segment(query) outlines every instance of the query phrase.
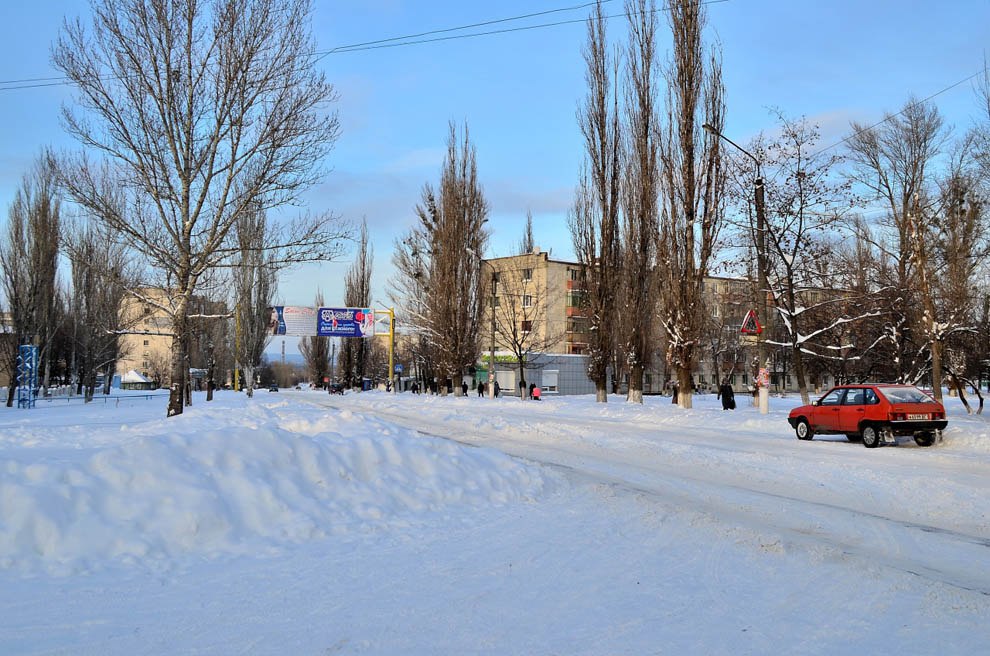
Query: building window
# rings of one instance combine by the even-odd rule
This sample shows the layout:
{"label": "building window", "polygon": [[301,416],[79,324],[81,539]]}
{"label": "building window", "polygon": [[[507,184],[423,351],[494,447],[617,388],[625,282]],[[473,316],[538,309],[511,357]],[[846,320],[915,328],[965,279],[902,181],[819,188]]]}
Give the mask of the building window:
{"label": "building window", "polygon": [[527,268],[522,270],[522,281],[532,281],[532,268]]}
{"label": "building window", "polygon": [[544,370],[542,377],[542,384],[541,386],[544,391],[551,392],[558,392],[558,386],[559,370]]}
{"label": "building window", "polygon": [[533,303],[532,295],[523,295],[522,300],[522,307],[527,308],[532,307]]}
{"label": "building window", "polygon": [[143,360],[145,361],[142,361],[142,369],[146,369],[149,367],[149,363],[147,360]]}
{"label": "building window", "polygon": [[567,292],[566,302],[567,307],[583,307],[584,293],[582,290],[571,290]]}
{"label": "building window", "polygon": [[521,329],[523,333],[527,333],[531,332],[532,328],[532,320],[522,320],[521,323]]}
{"label": "building window", "polygon": [[500,298],[496,296],[497,297],[493,297],[494,299],[493,304],[494,302],[494,307],[499,307],[500,305]]}
{"label": "building window", "polygon": [[149,340],[145,339],[144,341],[143,339],[143,346],[147,347],[148,345],[149,347]]}
{"label": "building window", "polygon": [[567,270],[571,281],[576,281],[580,279],[580,273],[579,269],[571,268]]}

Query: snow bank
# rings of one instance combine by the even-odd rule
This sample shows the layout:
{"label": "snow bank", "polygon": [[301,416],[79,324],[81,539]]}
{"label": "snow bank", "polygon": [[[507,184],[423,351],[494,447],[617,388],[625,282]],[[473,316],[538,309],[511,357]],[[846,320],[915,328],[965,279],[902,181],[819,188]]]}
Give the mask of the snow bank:
{"label": "snow bank", "polygon": [[541,470],[489,449],[474,448],[423,436],[376,419],[345,411],[305,408],[293,403],[290,417],[284,401],[246,400],[227,394],[223,400],[196,405],[179,418],[146,420],[103,409],[123,421],[100,424],[78,415],[101,410],[75,407],[57,412],[41,409],[17,415],[18,425],[7,424],[0,442],[0,567],[65,574],[99,567],[102,560],[170,559],[185,552],[205,557],[274,551],[286,544],[405,526],[457,506],[507,504],[544,495],[552,483]]}

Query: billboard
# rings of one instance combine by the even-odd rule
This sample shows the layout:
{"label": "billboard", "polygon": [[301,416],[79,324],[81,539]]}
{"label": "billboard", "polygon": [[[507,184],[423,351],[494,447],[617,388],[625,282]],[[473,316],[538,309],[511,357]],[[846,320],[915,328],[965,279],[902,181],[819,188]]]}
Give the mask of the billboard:
{"label": "billboard", "polygon": [[273,335],[306,336],[312,336],[316,334],[316,309],[311,307],[293,306],[276,306],[271,308],[271,316],[269,324],[269,333]]}
{"label": "billboard", "polygon": [[320,307],[317,314],[316,336],[341,337],[372,337],[374,333],[374,310],[369,308],[332,308]]}

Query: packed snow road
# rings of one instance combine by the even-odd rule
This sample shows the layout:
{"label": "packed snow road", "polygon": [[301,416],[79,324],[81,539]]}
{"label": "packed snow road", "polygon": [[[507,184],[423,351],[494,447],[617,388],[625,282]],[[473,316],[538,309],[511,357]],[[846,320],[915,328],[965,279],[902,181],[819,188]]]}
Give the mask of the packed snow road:
{"label": "packed snow road", "polygon": [[943,445],[924,449],[911,443],[870,451],[841,437],[802,443],[795,439],[780,408],[764,418],[748,407],[735,412],[720,412],[705,397],[689,412],[652,398],[642,408],[613,397],[611,403],[588,409],[587,400],[558,399],[537,403],[508,399],[448,398],[405,395],[355,394],[317,401],[322,405],[365,412],[429,435],[490,448],[570,472],[575,478],[645,493],[664,505],[708,515],[718,522],[747,529],[809,549],[826,548],[856,559],[990,596],[990,523],[986,511],[990,494],[990,470],[984,421],[955,417]]}

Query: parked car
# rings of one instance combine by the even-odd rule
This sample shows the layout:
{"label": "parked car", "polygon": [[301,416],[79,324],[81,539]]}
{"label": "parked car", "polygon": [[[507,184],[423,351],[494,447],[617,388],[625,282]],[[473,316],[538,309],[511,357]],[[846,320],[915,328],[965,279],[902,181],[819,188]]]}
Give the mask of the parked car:
{"label": "parked car", "polygon": [[342,383],[334,382],[329,385],[329,394],[333,395],[334,394],[344,395],[344,387]]}
{"label": "parked car", "polygon": [[269,385],[268,390],[270,392],[278,392],[279,390],[279,386],[275,383],[273,383]]}
{"label": "parked car", "polygon": [[933,445],[947,424],[944,406],[915,386],[887,384],[838,385],[809,405],[797,407],[790,412],[788,419],[799,440],[810,440],[816,434],[845,434],[850,441],[862,441],[867,448],[896,443],[896,436],[912,436],[918,445],[926,447]]}

